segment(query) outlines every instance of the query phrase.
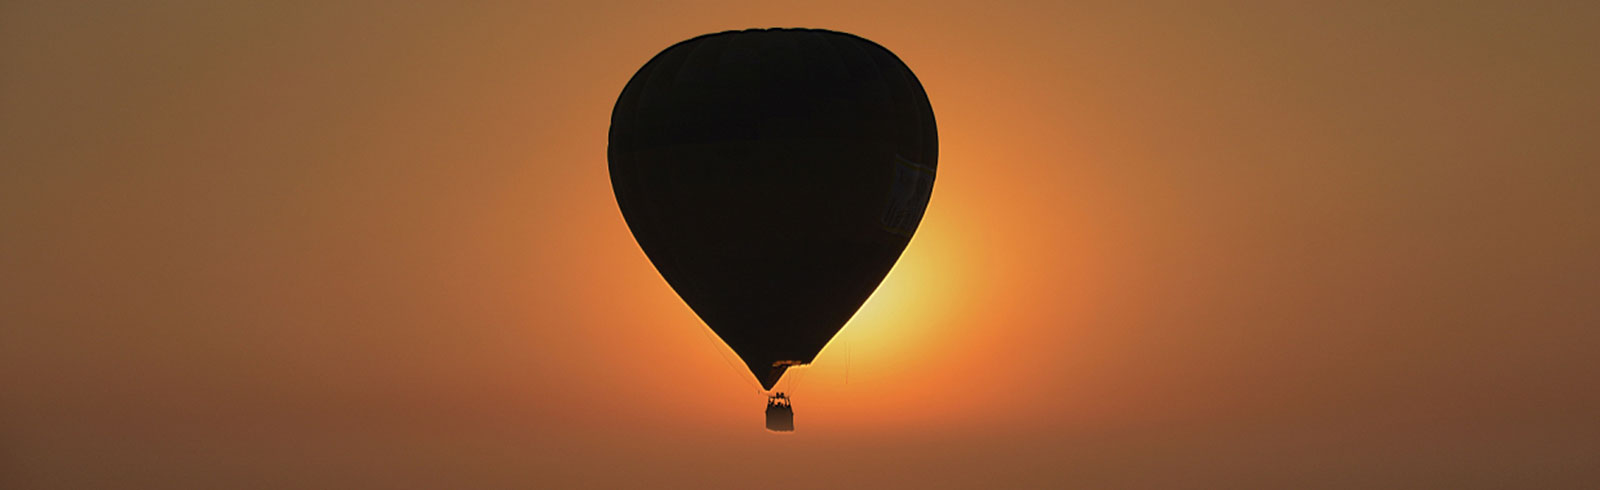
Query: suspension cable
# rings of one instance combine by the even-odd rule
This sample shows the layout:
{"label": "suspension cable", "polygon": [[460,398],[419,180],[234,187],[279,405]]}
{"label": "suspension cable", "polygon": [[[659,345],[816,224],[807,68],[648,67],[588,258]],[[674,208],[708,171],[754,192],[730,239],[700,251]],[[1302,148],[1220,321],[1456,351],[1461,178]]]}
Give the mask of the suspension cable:
{"label": "suspension cable", "polygon": [[733,359],[729,358],[727,353],[722,348],[722,343],[717,339],[712,337],[710,327],[706,326],[700,330],[710,345],[711,349],[717,352],[721,358],[725,361],[738,377],[748,385],[754,388],[757,394],[765,395],[766,393],[755,380],[744,376],[746,369],[742,369]]}

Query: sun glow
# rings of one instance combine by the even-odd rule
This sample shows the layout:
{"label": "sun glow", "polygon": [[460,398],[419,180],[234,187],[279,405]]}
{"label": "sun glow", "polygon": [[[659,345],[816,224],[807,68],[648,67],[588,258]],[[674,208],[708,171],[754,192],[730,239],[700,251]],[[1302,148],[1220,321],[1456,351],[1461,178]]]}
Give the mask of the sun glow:
{"label": "sun glow", "polygon": [[935,213],[942,205],[936,204],[925,219],[905,252],[880,285],[839,333],[818,356],[814,365],[806,368],[814,386],[823,378],[844,381],[846,371],[880,380],[887,386],[903,386],[919,377],[919,373],[938,361],[937,357],[956,349],[969,334],[962,332],[962,326],[975,318],[972,306],[984,292],[975,286],[979,283],[969,243],[960,233],[966,223],[957,216]]}

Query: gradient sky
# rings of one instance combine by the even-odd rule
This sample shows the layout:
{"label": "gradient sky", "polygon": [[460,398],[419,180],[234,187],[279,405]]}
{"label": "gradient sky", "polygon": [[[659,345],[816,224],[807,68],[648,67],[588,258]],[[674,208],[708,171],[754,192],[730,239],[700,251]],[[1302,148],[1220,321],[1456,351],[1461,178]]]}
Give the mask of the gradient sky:
{"label": "gradient sky", "polygon": [[[1600,5],[1592,2],[1049,2],[982,5],[978,2],[348,2],[0,2],[0,488],[599,488],[662,484],[667,487],[1046,488],[1595,488],[1600,480],[1600,201]],[[883,285],[812,366],[790,372],[798,432],[766,433],[755,383],[670,289],[633,241],[612,197],[604,155],[611,108],[630,75],[659,50],[700,33],[774,26],[831,28],[865,36],[895,51],[921,78],[940,122],[940,175],[922,228]]]}

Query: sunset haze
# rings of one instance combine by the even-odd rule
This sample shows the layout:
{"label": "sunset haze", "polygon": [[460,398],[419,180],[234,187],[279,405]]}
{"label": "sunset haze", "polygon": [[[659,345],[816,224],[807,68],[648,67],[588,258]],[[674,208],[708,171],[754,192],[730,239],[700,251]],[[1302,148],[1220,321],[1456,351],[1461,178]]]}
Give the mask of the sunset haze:
{"label": "sunset haze", "polygon": [[[78,2],[12,1],[0,5],[0,488],[1490,488],[1600,488],[1600,55],[1600,4],[1577,2],[1045,2],[984,5],[979,2]],[[763,395],[749,371],[661,278],[624,223],[607,171],[607,129],[622,87],[658,51],[703,33],[761,27],[817,27],[856,34],[892,50],[921,80],[938,120],[938,178],[922,225],[883,283],[811,365],[792,369],[778,387],[795,397],[795,433],[762,430]]]}

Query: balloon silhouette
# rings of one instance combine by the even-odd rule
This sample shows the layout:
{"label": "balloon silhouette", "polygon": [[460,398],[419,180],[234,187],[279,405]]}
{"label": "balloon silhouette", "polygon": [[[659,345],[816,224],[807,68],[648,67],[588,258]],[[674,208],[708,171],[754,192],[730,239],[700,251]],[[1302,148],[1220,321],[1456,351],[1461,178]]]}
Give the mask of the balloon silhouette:
{"label": "balloon silhouette", "polygon": [[618,205],[637,242],[671,287],[746,364],[765,389],[771,390],[789,366],[809,364],[883,280],[915,232],[931,195],[937,160],[936,126],[930,102],[913,72],[887,49],[855,35],[816,29],[760,29],[703,35],[673,45],[651,59],[627,83],[614,107],[609,136],[609,171]]}

